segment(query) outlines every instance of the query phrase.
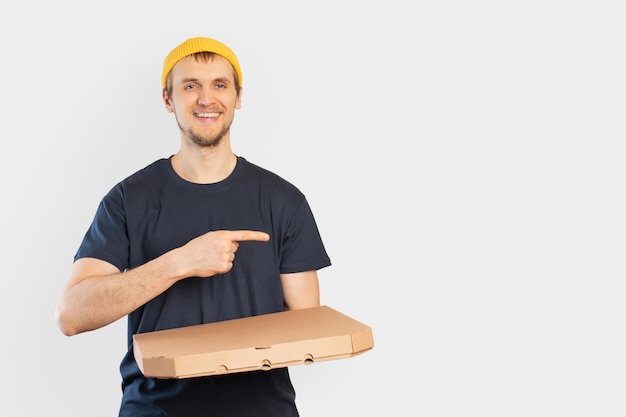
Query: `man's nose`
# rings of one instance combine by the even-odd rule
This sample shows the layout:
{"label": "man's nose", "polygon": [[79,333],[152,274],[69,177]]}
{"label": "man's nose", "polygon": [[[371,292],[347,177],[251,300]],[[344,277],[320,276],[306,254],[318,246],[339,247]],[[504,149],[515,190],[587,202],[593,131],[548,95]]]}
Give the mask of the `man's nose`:
{"label": "man's nose", "polygon": [[215,98],[213,92],[209,89],[202,89],[198,97],[198,104],[205,106],[210,104],[214,102]]}

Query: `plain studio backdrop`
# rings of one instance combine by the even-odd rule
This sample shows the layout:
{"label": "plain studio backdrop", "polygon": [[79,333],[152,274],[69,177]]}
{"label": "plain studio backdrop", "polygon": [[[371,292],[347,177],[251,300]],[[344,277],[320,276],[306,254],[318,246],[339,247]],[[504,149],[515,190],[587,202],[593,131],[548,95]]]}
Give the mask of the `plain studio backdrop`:
{"label": "plain studio backdrop", "polygon": [[618,1],[430,1],[209,2],[181,1],[173,3],[113,1],[4,2],[0,7],[2,179],[2,276],[0,296],[3,370],[2,414],[13,416],[116,416],[121,393],[118,366],[125,349],[125,319],[99,330],[71,337],[62,336],[54,321],[54,310],[77,248],[102,196],[118,181],[155,160],[175,153],[180,141],[173,116],[166,112],[159,93],[163,58],[175,46],[190,36],[212,36],[230,45],[239,56],[244,74],[243,102],[231,130],[234,152],[292,181],[307,195],[334,265],[320,271],[322,302],[373,327],[375,349],[354,358],[291,368],[301,416],[625,416],[624,298],[626,78],[624,14]]}

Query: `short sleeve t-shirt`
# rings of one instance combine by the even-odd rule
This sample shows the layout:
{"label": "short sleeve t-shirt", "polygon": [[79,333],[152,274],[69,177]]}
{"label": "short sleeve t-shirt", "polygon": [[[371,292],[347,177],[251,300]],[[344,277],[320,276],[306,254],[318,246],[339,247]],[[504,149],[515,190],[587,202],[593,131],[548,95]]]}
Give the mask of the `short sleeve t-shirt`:
{"label": "short sleeve t-shirt", "polygon": [[128,315],[127,353],[121,363],[123,394],[120,416],[193,416],[197,415],[234,416],[297,416],[294,400],[295,396],[286,368],[273,370],[175,380],[157,380],[143,377],[135,362],[132,350],[132,334],[283,311],[284,304],[280,274],[322,269],[331,264],[309,205],[305,197],[295,186],[273,173],[238,157],[236,167],[229,177],[217,183],[201,184],[187,182],[175,174],[169,158],[158,160],[115,185],[100,202],[95,216],[74,258],[91,257],[105,260],[123,271],[137,267],[207,232],[217,230],[259,230],[270,234],[269,242],[240,241],[232,269],[227,273],[207,278],[187,278],[178,282],[163,293]]}

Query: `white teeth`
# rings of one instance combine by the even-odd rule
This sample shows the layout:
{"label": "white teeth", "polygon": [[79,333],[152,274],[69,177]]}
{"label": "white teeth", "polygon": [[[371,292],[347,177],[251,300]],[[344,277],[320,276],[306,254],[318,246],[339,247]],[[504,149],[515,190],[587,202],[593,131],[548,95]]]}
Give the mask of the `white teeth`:
{"label": "white teeth", "polygon": [[197,116],[200,117],[208,117],[206,118],[213,117],[217,117],[221,114],[219,113],[197,113]]}

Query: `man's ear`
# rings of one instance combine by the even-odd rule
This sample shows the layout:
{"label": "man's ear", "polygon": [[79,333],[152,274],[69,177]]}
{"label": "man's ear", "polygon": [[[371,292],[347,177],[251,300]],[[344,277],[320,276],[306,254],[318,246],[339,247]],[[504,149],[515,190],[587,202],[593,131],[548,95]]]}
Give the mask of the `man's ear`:
{"label": "man's ear", "polygon": [[235,109],[240,109],[241,107],[241,100],[243,91],[243,87],[240,87],[239,93],[236,100]]}
{"label": "man's ear", "polygon": [[167,91],[168,90],[164,88],[162,91],[162,97],[167,111],[171,113],[175,111],[174,110],[171,100]]}

